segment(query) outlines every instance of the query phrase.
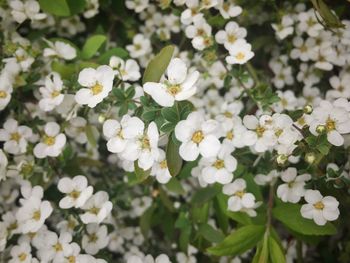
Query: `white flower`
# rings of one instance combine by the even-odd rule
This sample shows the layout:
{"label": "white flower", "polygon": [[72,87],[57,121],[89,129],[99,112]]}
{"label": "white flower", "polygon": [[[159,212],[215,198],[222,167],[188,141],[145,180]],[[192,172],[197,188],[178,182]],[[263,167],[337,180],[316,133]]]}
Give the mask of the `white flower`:
{"label": "white flower", "polygon": [[11,82],[6,74],[1,74],[0,77],[0,111],[4,109],[7,106],[11,99],[11,95],[13,91],[12,83]]}
{"label": "white flower", "polygon": [[146,170],[150,169],[159,156],[159,150],[158,146],[159,134],[156,124],[153,122],[151,122],[148,127],[144,132],[144,133],[138,136],[134,140],[130,140],[122,154],[123,158],[130,161],[134,161],[138,160],[138,166],[143,169]]}
{"label": "white flower", "polygon": [[65,133],[70,137],[76,141],[81,144],[85,144],[88,140],[87,139],[86,130],[87,120],[81,117],[76,117],[69,120],[69,126],[65,128]]}
{"label": "white flower", "polygon": [[151,44],[150,40],[143,35],[142,34],[138,34],[134,36],[132,45],[127,45],[126,48],[129,52],[130,56],[133,58],[138,58],[143,56],[151,52],[152,48],[151,49]]}
{"label": "white flower", "polygon": [[31,263],[32,261],[31,247],[29,243],[23,242],[20,244],[12,247],[12,248],[10,252],[11,256],[11,259],[7,262],[12,263]]}
{"label": "white flower", "polygon": [[12,0],[8,2],[10,3],[9,4],[12,9],[11,13],[16,22],[21,23],[23,23],[26,19],[35,20],[41,20],[46,18],[46,14],[42,13],[38,13],[40,12],[40,6],[38,2],[34,0],[21,1],[17,0]]}
{"label": "white flower", "polygon": [[218,0],[218,4],[214,7],[217,9],[219,9],[221,15],[224,19],[228,19],[232,17],[236,17],[241,14],[243,10],[242,9],[241,7],[237,5],[235,0]]}
{"label": "white flower", "polygon": [[211,35],[211,27],[202,16],[195,16],[193,20],[193,25],[188,25],[185,31],[187,37],[191,39],[192,39],[192,44],[195,49],[202,50],[206,47],[210,46],[212,44]]}
{"label": "white flower", "polygon": [[51,214],[53,210],[51,204],[47,201],[42,201],[36,196],[34,195],[24,201],[22,205],[18,210],[16,214],[16,218],[20,227],[21,232],[25,234],[31,232],[35,232],[41,228],[45,221]]}
{"label": "white flower", "polygon": [[45,87],[40,87],[39,90],[43,98],[39,101],[39,107],[44,111],[50,111],[52,110],[63,102],[64,96],[61,92],[64,87],[63,88],[63,83],[59,74],[55,72],[51,72],[45,79]]}
{"label": "white flower", "polygon": [[202,114],[198,112],[193,112],[188,115],[187,120],[183,120],[178,123],[175,128],[175,136],[181,143],[179,150],[180,155],[184,160],[188,161],[192,161],[196,160],[200,153],[204,157],[213,157],[217,155],[220,149],[221,144],[217,136],[218,124],[215,120],[205,120]]}
{"label": "white flower", "polygon": [[246,192],[246,181],[240,178],[238,179],[237,179],[232,183],[224,185],[223,189],[223,193],[231,196],[228,200],[228,210],[235,212],[240,211],[245,212],[249,215],[252,216],[256,216],[256,212],[254,210],[257,206],[254,195]]}
{"label": "white flower", "polygon": [[99,10],[99,1],[97,0],[87,0],[86,3],[87,1],[86,9],[83,14],[85,18],[91,18],[98,14]]}
{"label": "white flower", "polygon": [[319,107],[315,108],[311,115],[312,120],[310,124],[310,132],[315,135],[318,135],[317,129],[323,127],[327,135],[327,140],[332,144],[336,146],[340,146],[344,144],[344,139],[342,135],[350,132],[350,120],[349,111],[350,111],[348,106],[349,102],[345,98],[341,98],[336,100],[333,104],[328,101],[320,101]]}
{"label": "white flower", "polygon": [[3,252],[6,247],[7,243],[7,232],[8,232],[6,227],[4,223],[2,222],[0,222],[0,252]]}
{"label": "white flower", "polygon": [[272,24],[273,29],[275,30],[276,34],[278,37],[281,40],[285,38],[289,35],[293,34],[294,30],[293,24],[294,24],[293,18],[289,16],[291,15],[284,15],[281,20],[280,24]]}
{"label": "white flower", "polygon": [[101,65],[96,69],[90,68],[86,68],[82,70],[79,74],[78,80],[79,84],[87,88],[83,88],[78,91],[75,96],[76,103],[83,105],[87,105],[91,108],[93,108],[99,103],[106,97],[107,97],[109,93],[112,89],[114,77],[114,73],[111,67],[105,65]]}
{"label": "white flower", "polygon": [[125,3],[126,7],[133,10],[137,13],[139,13],[141,12],[148,7],[149,3],[149,0],[127,0]]}
{"label": "white flower", "polygon": [[103,133],[107,140],[108,140],[107,145],[108,150],[113,153],[120,153],[124,151],[126,147],[129,140],[133,139],[142,135],[144,130],[144,124],[140,118],[136,117],[132,117],[129,115],[124,115],[121,121],[113,120],[111,119],[106,121],[103,125]]}
{"label": "white flower", "polygon": [[307,181],[311,179],[311,175],[307,174],[305,174],[297,176],[297,169],[293,167],[291,167],[281,173],[281,178],[284,183],[285,181],[285,183],[278,186],[277,191],[277,196],[284,202],[298,203],[302,196],[303,197],[305,193],[305,189],[304,187]]}
{"label": "white flower", "polygon": [[155,176],[157,181],[162,184],[166,184],[172,178],[168,169],[167,162],[166,158],[165,153],[163,150],[159,150],[159,156],[156,162],[153,164],[151,172],[151,176]]}
{"label": "white flower", "polygon": [[0,129],[0,141],[5,141],[4,146],[4,150],[9,153],[12,154],[22,154],[26,152],[27,148],[27,140],[31,139],[32,134],[32,130],[28,127],[23,125],[19,126],[17,121],[13,119],[8,119],[4,124],[2,129]]}
{"label": "white flower", "polygon": [[264,185],[271,184],[271,185],[275,183],[275,182],[279,176],[279,172],[278,174],[277,170],[271,170],[267,175],[263,174],[257,174],[254,178],[255,183],[259,185]]}
{"label": "white flower", "polygon": [[195,71],[189,74],[185,62],[178,58],[173,58],[169,64],[167,70],[167,79],[160,83],[152,82],[147,82],[143,85],[144,91],[148,94],[160,105],[164,107],[169,107],[173,106],[175,101],[181,101],[186,100],[196,93],[197,88],[195,85],[199,77],[199,72]]}
{"label": "white flower", "polygon": [[112,56],[109,62],[109,66],[113,68],[115,73],[118,78],[124,81],[137,81],[141,76],[140,72],[140,68],[136,61],[132,59],[129,59],[125,61],[122,59],[118,57],[114,56]]}
{"label": "white flower", "polygon": [[85,176],[79,175],[72,178],[65,177],[60,179],[57,186],[60,192],[66,194],[66,196],[60,200],[59,204],[60,208],[66,209],[74,207],[77,208],[81,208],[87,201],[92,195],[93,190],[93,186],[88,186],[88,182]]}
{"label": "white flower", "polygon": [[43,52],[44,52],[43,55],[45,57],[55,57],[62,58],[66,60],[70,60],[74,59],[77,55],[76,49],[70,45],[64,42],[60,41],[56,41],[53,43],[49,41],[46,40],[46,42],[49,46],[49,48],[45,48]]}
{"label": "white flower", "polygon": [[0,149],[0,181],[4,180],[6,177],[6,173],[8,162],[8,160],[2,149]]}
{"label": "white flower", "polygon": [[48,156],[52,157],[56,157],[59,156],[63,149],[65,145],[66,141],[66,136],[62,133],[60,133],[60,127],[57,123],[53,122],[50,122],[45,125],[44,129],[44,133],[45,133],[42,137],[42,141],[35,146],[33,152],[36,158],[44,158]]}
{"label": "white flower", "polygon": [[38,250],[38,257],[44,262],[48,262],[52,260],[54,261],[52,262],[59,262],[59,260],[62,260],[65,254],[69,253],[71,248],[69,244],[72,240],[72,236],[71,234],[66,232],[61,233],[59,238],[55,232],[48,232],[48,233],[45,237],[45,242],[43,247]]}
{"label": "white flower", "polygon": [[229,56],[226,57],[226,62],[229,64],[244,64],[254,56],[254,54],[251,50],[251,45],[244,40],[242,39],[238,39],[233,45],[229,47]]}
{"label": "white flower", "polygon": [[204,158],[200,159],[200,166],[203,166],[201,173],[201,177],[206,183],[211,184],[217,182],[221,184],[227,184],[231,182],[233,178],[233,173],[236,169],[237,165],[237,161],[231,154],[230,148],[222,145],[221,149],[216,157]]}
{"label": "white flower", "polygon": [[318,190],[307,190],[304,197],[307,203],[302,206],[300,212],[303,217],[309,219],[313,219],[317,225],[325,225],[327,221],[333,221],[338,218],[340,213],[338,207],[339,203],[334,197],[330,196],[323,197]]}
{"label": "white flower", "polygon": [[308,35],[312,37],[317,37],[319,33],[323,28],[323,26],[318,22],[315,11],[311,9],[308,11],[299,13],[298,17],[299,21],[298,28],[301,32],[307,32]]}
{"label": "white flower", "polygon": [[17,67],[24,72],[27,72],[34,61],[34,58],[29,55],[27,51],[20,47],[15,52],[13,57],[3,59],[3,61],[7,63],[8,64],[17,64]]}
{"label": "white flower", "polygon": [[225,27],[225,30],[220,30],[216,33],[215,38],[216,42],[220,44],[223,44],[227,50],[231,50],[230,49],[235,47],[235,43],[240,39],[244,39],[247,35],[247,31],[245,28],[239,27],[239,26],[236,22],[230,21],[232,22],[227,23]]}
{"label": "white flower", "polygon": [[82,246],[85,251],[90,254],[93,255],[97,254],[100,249],[102,249],[108,245],[109,239],[106,225],[100,226],[97,224],[88,224],[86,228],[86,234],[83,235],[82,242]]}
{"label": "white flower", "polygon": [[82,209],[86,211],[84,214],[80,215],[80,217],[83,223],[87,224],[92,223],[101,223],[110,213],[113,207],[113,204],[109,201],[109,197],[107,192],[103,191],[99,191],[92,196],[82,207]]}

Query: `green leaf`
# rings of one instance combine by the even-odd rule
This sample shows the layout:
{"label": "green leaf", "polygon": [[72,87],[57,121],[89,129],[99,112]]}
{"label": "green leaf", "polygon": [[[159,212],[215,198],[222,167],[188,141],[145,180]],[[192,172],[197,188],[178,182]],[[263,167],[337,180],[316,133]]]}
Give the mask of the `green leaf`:
{"label": "green leaf", "polygon": [[323,0],[311,0],[312,4],[313,2],[314,7],[318,12],[324,21],[323,21],[326,25],[324,26],[331,28],[341,28],[346,26],[340,22],[338,17],[334,14],[324,2]]}
{"label": "green leaf", "polygon": [[264,240],[263,238],[261,249],[259,252],[259,255],[256,262],[259,263],[268,263],[269,256],[268,237],[268,236],[265,232]]}
{"label": "green leaf", "polygon": [[164,118],[166,120],[171,123],[177,123],[179,119],[176,109],[172,107],[167,107],[169,108],[164,108],[161,110],[161,114]]}
{"label": "green leaf", "polygon": [[215,243],[220,243],[225,237],[223,233],[219,230],[215,229],[210,225],[205,223],[200,225],[198,231],[204,238],[210,242]]}
{"label": "green leaf", "polygon": [[87,40],[82,49],[82,53],[81,54],[83,59],[88,59],[94,56],[98,50],[106,40],[106,36],[102,35],[94,35],[87,39]]}
{"label": "green leaf", "polygon": [[240,228],[231,234],[227,237],[220,243],[216,246],[212,247],[207,250],[210,254],[217,256],[234,256],[239,255],[252,248],[261,240],[264,234],[265,230],[265,226],[257,225],[249,225]]}
{"label": "green leaf", "polygon": [[169,138],[166,150],[166,156],[167,164],[169,171],[172,176],[176,176],[180,171],[181,170],[183,161],[179,154],[179,146],[178,146],[170,139]]}
{"label": "green leaf", "polygon": [[229,216],[228,217],[239,223],[243,225],[247,225],[252,224],[252,220],[251,219],[246,213],[242,212],[232,212],[228,211],[225,213]]}
{"label": "green leaf", "polygon": [[147,209],[142,215],[140,218],[140,223],[139,223],[141,231],[141,232],[146,239],[148,236],[149,231],[151,227],[152,217],[154,213],[156,207],[157,206],[153,205]]}
{"label": "green leaf", "polygon": [[275,240],[275,239],[270,236],[269,235],[268,240],[269,254],[271,263],[284,263],[286,262],[286,258],[284,254],[284,253],[279,245]]}
{"label": "green leaf", "polygon": [[88,141],[93,148],[95,148],[97,144],[93,131],[93,126],[89,125],[88,124],[85,128],[85,130]]}
{"label": "green leaf", "polygon": [[173,177],[174,178],[171,178],[169,182],[166,184],[165,185],[168,190],[175,193],[180,194],[185,194],[185,191],[181,183],[177,179]]}
{"label": "green leaf", "polygon": [[148,64],[144,73],[142,82],[143,84],[147,82],[158,82],[165,71],[172,57],[174,50],[174,46],[170,45],[165,47],[164,47]]}
{"label": "green leaf", "polygon": [[332,235],[336,234],[337,230],[332,224],[328,222],[324,226],[320,226],[315,223],[312,220],[303,218],[300,213],[301,205],[288,203],[289,204],[281,204],[273,209],[273,215],[276,219],[280,221],[287,227],[296,232],[300,233],[304,235]]}
{"label": "green leaf", "polygon": [[[164,122],[160,128],[161,131],[165,133],[169,133],[171,132],[175,129],[175,125],[174,123],[166,122],[165,123]],[[169,140],[171,140],[170,138]]]}
{"label": "green leaf", "polygon": [[199,189],[198,192],[197,190],[193,196],[192,201],[193,204],[202,204],[214,198],[217,194],[221,192],[221,189],[218,187],[213,186],[209,186],[209,187]]}
{"label": "green leaf", "polygon": [[98,62],[101,64],[108,64],[110,59],[112,56],[116,56],[121,58],[124,59],[128,57],[128,53],[125,49],[118,47],[117,47],[109,50],[104,53],[98,58]]}
{"label": "green leaf", "polygon": [[51,65],[52,70],[60,74],[60,76],[64,79],[70,79],[75,72],[76,72],[75,65],[71,64],[64,64],[57,61],[53,61]]}
{"label": "green leaf", "polygon": [[134,164],[135,169],[134,173],[136,176],[136,180],[131,183],[133,184],[137,184],[142,182],[148,178],[150,174],[150,169],[146,171],[144,170],[138,166],[138,161],[135,161]]}
{"label": "green leaf", "polygon": [[84,10],[86,4],[85,0],[39,0],[39,3],[42,10],[47,13],[58,16],[68,16],[76,14]]}

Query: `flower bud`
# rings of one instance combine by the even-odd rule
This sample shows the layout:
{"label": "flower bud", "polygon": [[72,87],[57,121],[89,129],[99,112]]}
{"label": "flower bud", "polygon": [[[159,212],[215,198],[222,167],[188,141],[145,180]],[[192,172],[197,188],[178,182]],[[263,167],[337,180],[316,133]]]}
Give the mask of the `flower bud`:
{"label": "flower bud", "polygon": [[287,157],[285,154],[281,154],[277,156],[276,160],[279,165],[284,165],[288,159],[288,155]]}
{"label": "flower bud", "polygon": [[303,109],[304,113],[308,114],[312,113],[313,109],[314,108],[310,105],[305,105]]}
{"label": "flower bud", "polygon": [[326,128],[324,125],[318,125],[316,128],[316,132],[319,134],[321,134],[325,132]]}
{"label": "flower bud", "polygon": [[106,116],[102,114],[98,116],[98,119],[99,123],[104,123],[106,119]]}
{"label": "flower bud", "polygon": [[314,163],[316,159],[316,155],[312,152],[308,152],[310,153],[306,153],[305,156],[305,161],[310,164],[313,164]]}

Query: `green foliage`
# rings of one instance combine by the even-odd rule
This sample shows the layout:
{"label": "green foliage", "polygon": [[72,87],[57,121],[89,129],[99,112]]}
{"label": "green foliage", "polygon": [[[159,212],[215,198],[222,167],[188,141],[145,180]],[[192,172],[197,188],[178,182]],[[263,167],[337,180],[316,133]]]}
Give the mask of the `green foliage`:
{"label": "green foliage", "polygon": [[94,35],[87,39],[82,49],[82,51],[81,55],[83,59],[88,59],[94,56],[106,40],[107,39],[106,36],[102,35]]}
{"label": "green foliage", "polygon": [[238,229],[228,236],[220,243],[216,246],[212,247],[207,250],[210,254],[218,256],[235,256],[243,253],[248,250],[252,248],[260,241],[264,234],[265,227],[260,225],[248,225]]}
{"label": "green foliage", "polygon": [[312,220],[306,219],[301,216],[300,211],[301,205],[288,203],[279,204],[279,205],[273,209],[273,217],[280,221],[288,228],[294,231],[303,235],[333,235],[337,232],[335,227],[331,223],[327,222],[324,226],[320,226],[316,224]]}
{"label": "green foliage", "polygon": [[50,14],[58,16],[70,16],[76,14],[84,10],[86,4],[85,0],[39,0],[39,3],[42,10]]}
{"label": "green foliage", "polygon": [[183,163],[182,159],[179,154],[179,146],[175,144],[173,140],[170,138],[167,145],[166,150],[166,156],[167,164],[169,171],[172,176],[176,176],[180,171],[182,167],[182,163]]}
{"label": "green foliage", "polygon": [[147,82],[158,82],[165,71],[173,55],[174,50],[174,46],[169,45],[163,48],[149,63],[144,73],[143,78],[142,80],[143,84]]}

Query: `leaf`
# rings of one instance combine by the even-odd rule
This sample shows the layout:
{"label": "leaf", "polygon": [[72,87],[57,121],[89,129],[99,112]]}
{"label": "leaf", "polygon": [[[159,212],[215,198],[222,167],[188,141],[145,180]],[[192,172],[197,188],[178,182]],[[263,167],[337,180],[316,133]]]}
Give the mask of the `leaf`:
{"label": "leaf", "polygon": [[232,212],[228,211],[225,213],[229,216],[228,217],[239,223],[243,225],[247,225],[252,224],[252,220],[251,219],[246,213],[242,212]]}
{"label": "leaf", "polygon": [[210,254],[217,256],[235,256],[243,253],[248,250],[252,248],[261,240],[263,236],[265,231],[265,227],[261,225],[249,225],[240,228],[231,234],[227,237],[220,243],[216,246],[212,247],[207,250]]}
{"label": "leaf", "polygon": [[164,108],[161,110],[161,114],[164,118],[166,120],[171,123],[177,123],[179,119],[178,116],[176,109],[175,109],[172,107],[166,107],[168,108]]}
{"label": "leaf", "polygon": [[313,222],[312,220],[303,218],[300,213],[301,205],[288,203],[289,204],[281,204],[274,208],[272,212],[274,217],[281,222],[286,226],[292,230],[296,232],[300,233],[304,235],[331,235],[336,234],[337,230],[332,224],[328,222],[325,226],[320,226]]}
{"label": "leaf", "polygon": [[346,26],[340,22],[338,17],[334,14],[324,2],[323,0],[311,0],[312,4],[313,2],[314,7],[318,12],[324,21],[326,25],[324,26],[331,28],[341,28]]}
{"label": "leaf", "polygon": [[83,59],[88,59],[94,56],[98,50],[106,40],[106,36],[102,35],[94,35],[87,39],[87,40],[82,49],[82,53],[81,54]]}
{"label": "leaf", "polygon": [[152,217],[154,213],[156,206],[153,205],[147,209],[142,215],[140,218],[140,221],[139,225],[140,225],[141,232],[146,239],[148,236],[149,231],[151,227],[151,223]]}
{"label": "leaf", "polygon": [[222,241],[225,237],[221,231],[213,228],[211,225],[204,223],[206,224],[201,224],[198,230],[198,231],[204,238],[210,242],[214,243],[218,243]]}
{"label": "leaf", "polygon": [[193,204],[197,204],[200,205],[210,200],[216,196],[217,194],[221,192],[220,188],[213,186],[208,187],[197,190],[193,196],[192,201]]}
{"label": "leaf", "polygon": [[95,148],[97,144],[93,131],[93,126],[89,125],[87,125],[85,129],[85,131],[88,141],[93,148]]}
{"label": "leaf", "polygon": [[128,57],[128,53],[125,49],[118,47],[117,47],[109,50],[104,53],[98,58],[98,62],[101,64],[108,64],[110,59],[112,56],[116,56],[121,58],[124,59]]}
{"label": "leaf", "polygon": [[135,170],[134,168],[134,173],[136,177],[135,180],[130,184],[137,184],[142,182],[148,178],[150,174],[150,169],[146,171],[139,167],[138,165],[138,161],[135,161],[134,164]]}
{"label": "leaf", "polygon": [[76,72],[75,67],[75,65],[71,64],[64,64],[57,61],[53,61],[51,65],[52,70],[60,74],[60,76],[64,79],[70,79],[72,75]]}
{"label": "leaf", "polygon": [[182,167],[183,161],[179,154],[179,146],[178,146],[170,139],[169,138],[166,150],[166,158],[167,164],[169,171],[172,176],[176,176],[180,171]]}
{"label": "leaf", "polygon": [[174,50],[174,46],[170,45],[165,47],[164,47],[148,64],[144,73],[142,82],[143,84],[147,82],[158,82],[165,71],[172,57]]}
{"label": "leaf", "polygon": [[84,10],[86,4],[85,0],[39,0],[40,8],[45,12],[53,15],[60,16],[68,16],[76,14]]}
{"label": "leaf", "polygon": [[264,240],[263,238],[261,249],[259,252],[260,252],[256,262],[259,263],[268,263],[269,256],[268,237],[268,236],[265,232]]}
{"label": "leaf", "polygon": [[169,182],[165,185],[169,191],[179,194],[185,194],[185,192],[184,188],[183,188],[181,183],[177,179],[173,177],[174,178],[171,178]]}
{"label": "leaf", "polygon": [[269,236],[268,239],[269,254],[271,263],[284,263],[286,262],[286,258],[284,254],[284,253],[279,245],[272,236]]}

